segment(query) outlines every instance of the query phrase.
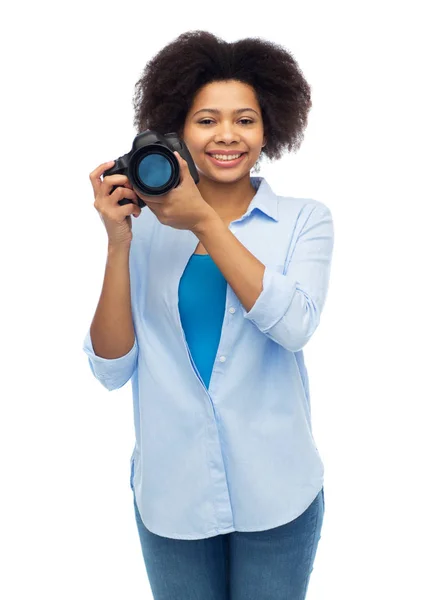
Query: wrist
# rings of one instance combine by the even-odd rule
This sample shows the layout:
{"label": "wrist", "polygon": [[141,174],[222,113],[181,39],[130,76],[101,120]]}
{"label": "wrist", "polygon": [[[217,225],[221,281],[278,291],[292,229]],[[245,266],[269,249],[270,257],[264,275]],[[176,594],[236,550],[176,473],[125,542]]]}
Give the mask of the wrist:
{"label": "wrist", "polygon": [[108,243],[108,247],[107,252],[109,257],[122,256],[129,256],[130,250],[130,244],[116,244]]}
{"label": "wrist", "polygon": [[200,236],[198,235],[203,235],[211,228],[217,223],[222,221],[219,215],[213,210],[202,219],[193,227],[192,226],[192,231],[195,235]]}

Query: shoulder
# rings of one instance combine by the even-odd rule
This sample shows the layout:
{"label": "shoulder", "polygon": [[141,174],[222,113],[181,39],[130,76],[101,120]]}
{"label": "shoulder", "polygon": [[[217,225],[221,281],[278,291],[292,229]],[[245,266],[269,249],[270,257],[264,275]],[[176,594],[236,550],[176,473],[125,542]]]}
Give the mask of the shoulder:
{"label": "shoulder", "polygon": [[278,208],[283,212],[287,211],[292,210],[302,213],[302,212],[308,214],[317,208],[317,212],[321,212],[328,211],[329,207],[323,202],[314,198],[300,197],[285,196],[277,195],[278,204]]}
{"label": "shoulder", "polygon": [[331,211],[325,202],[312,198],[287,196],[277,195],[278,207],[278,219],[280,222],[291,223],[295,226],[304,226],[309,218],[316,219],[321,219],[327,216],[331,219]]}

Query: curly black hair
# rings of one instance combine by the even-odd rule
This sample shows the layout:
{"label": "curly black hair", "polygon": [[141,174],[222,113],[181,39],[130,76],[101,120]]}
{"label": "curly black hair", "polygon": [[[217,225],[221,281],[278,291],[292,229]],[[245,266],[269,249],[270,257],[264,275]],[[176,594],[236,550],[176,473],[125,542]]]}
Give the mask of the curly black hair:
{"label": "curly black hair", "polygon": [[194,97],[201,87],[212,82],[230,80],[240,81],[253,87],[261,109],[266,143],[260,154],[272,160],[281,158],[284,150],[296,152],[301,145],[309,111],[311,107],[311,89],[292,54],[276,43],[258,38],[248,38],[229,43],[207,31],[196,30],[183,33],[163,48],[146,64],[141,77],[135,85],[133,104],[135,112],[134,123],[138,134],[148,128],[163,134],[174,131],[182,138],[185,119]]}

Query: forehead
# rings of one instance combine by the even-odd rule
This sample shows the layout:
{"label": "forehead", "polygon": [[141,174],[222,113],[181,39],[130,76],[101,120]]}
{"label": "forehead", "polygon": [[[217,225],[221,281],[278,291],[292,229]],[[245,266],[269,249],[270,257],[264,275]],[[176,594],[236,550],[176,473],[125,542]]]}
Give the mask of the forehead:
{"label": "forehead", "polygon": [[258,109],[259,107],[256,95],[254,90],[250,85],[237,81],[227,80],[229,81],[213,82],[207,84],[198,90],[193,100],[191,110],[197,110],[204,107],[215,108],[227,112],[231,112],[237,108],[246,106]]}

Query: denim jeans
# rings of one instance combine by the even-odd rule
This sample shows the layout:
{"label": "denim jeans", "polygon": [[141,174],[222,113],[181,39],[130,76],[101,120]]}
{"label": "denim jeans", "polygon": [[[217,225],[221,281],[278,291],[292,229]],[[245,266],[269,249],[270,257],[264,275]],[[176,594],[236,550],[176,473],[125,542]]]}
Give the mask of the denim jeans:
{"label": "denim jeans", "polygon": [[134,497],[134,509],[146,570],[154,600],[305,600],[310,576],[312,571],[324,516],[324,487],[313,502],[299,517],[288,523],[265,531],[249,532],[232,532],[198,540],[187,540],[173,539],[157,535],[149,531],[142,522]]}

